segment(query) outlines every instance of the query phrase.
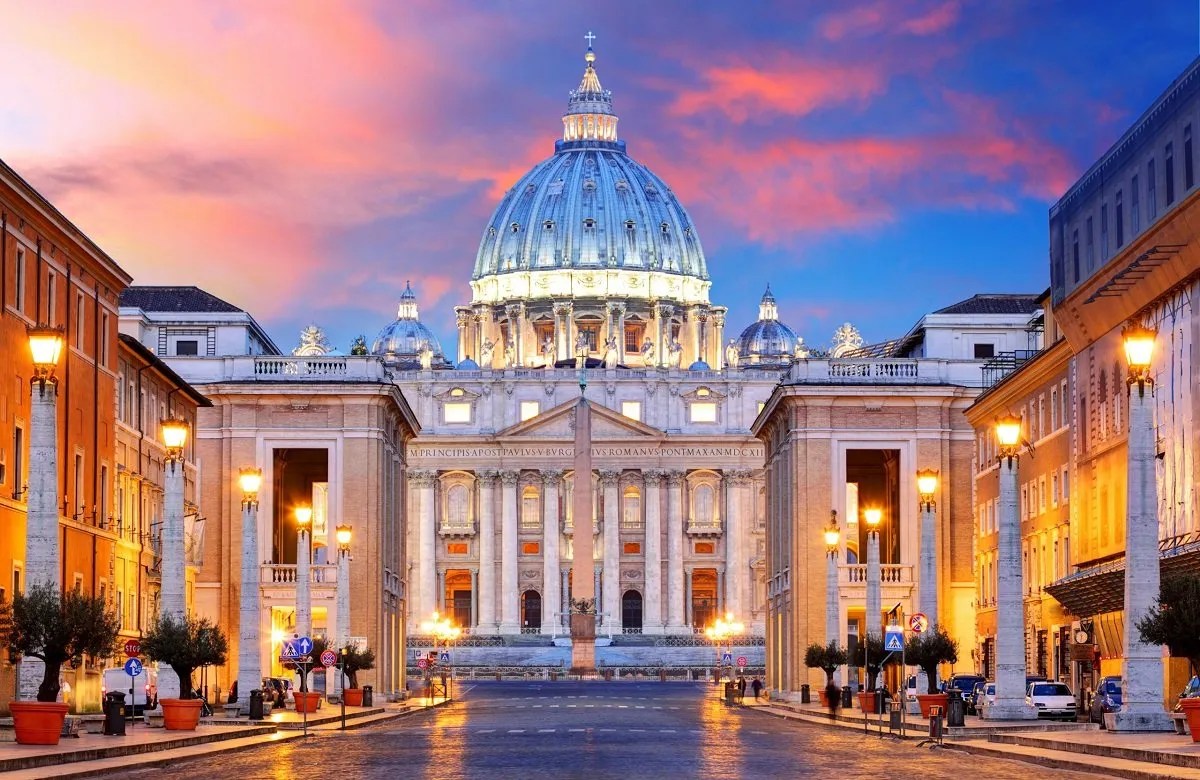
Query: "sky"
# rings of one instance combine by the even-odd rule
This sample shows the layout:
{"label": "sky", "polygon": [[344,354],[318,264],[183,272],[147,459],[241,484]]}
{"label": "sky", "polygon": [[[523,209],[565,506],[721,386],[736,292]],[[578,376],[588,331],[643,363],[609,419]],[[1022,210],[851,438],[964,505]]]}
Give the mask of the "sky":
{"label": "sky", "polygon": [[629,154],[668,182],[693,219],[707,255],[714,303],[728,305],[731,336],[754,320],[761,291],[770,282],[783,319],[812,345],[827,345],[837,325],[850,320],[869,343],[904,334],[924,314],[980,292],[1040,292],[1048,286],[1047,210],[1195,57],[1200,47],[1200,21],[1195,0],[1056,2],[1052,0],[629,1],[305,0],[55,0],[6,4],[0,42],[5,98],[0,103],[0,155],[142,284],[197,285],[250,311],[286,352],[296,345],[301,327],[315,322],[343,352],[359,333],[371,339],[394,318],[399,295],[411,279],[426,321],[454,354],[454,305],[470,301],[468,283],[482,232],[501,195],[529,168],[552,153],[569,91],[581,80],[587,31],[594,32],[598,75],[612,94]]}

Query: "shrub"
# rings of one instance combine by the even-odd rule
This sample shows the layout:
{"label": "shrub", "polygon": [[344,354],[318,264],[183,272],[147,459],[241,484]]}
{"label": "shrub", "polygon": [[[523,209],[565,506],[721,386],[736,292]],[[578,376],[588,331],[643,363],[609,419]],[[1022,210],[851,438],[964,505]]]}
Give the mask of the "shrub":
{"label": "shrub", "polygon": [[958,659],[958,644],[945,630],[941,625],[931,627],[908,641],[905,651],[906,661],[922,669],[927,676],[929,694],[939,694],[937,682],[937,669],[943,663],[956,663]]}
{"label": "shrub", "polygon": [[181,620],[169,615],[161,615],[141,640],[142,651],[152,660],[169,665],[179,678],[181,699],[191,699],[193,695],[192,675],[196,669],[209,665],[225,664],[228,651],[228,642],[223,632],[208,619],[188,616]]}

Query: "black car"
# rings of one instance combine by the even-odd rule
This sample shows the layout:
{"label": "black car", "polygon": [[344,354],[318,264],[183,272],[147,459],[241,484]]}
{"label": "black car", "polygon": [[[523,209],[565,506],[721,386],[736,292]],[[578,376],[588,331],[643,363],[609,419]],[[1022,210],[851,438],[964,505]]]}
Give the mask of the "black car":
{"label": "black car", "polygon": [[984,678],[982,675],[970,674],[955,674],[943,683],[943,690],[948,692],[952,689],[958,690],[961,694],[965,703],[967,712],[972,712],[975,710],[973,701],[975,688],[978,683],[984,682]]}

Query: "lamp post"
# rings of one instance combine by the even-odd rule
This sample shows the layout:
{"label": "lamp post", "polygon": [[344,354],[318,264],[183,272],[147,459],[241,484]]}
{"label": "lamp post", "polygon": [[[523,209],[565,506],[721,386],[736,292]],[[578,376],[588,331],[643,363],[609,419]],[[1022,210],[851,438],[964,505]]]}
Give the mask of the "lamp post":
{"label": "lamp post", "polygon": [[238,482],[243,494],[242,505],[242,556],[240,602],[238,670],[238,692],[240,711],[248,714],[250,691],[262,688],[261,610],[260,573],[258,542],[257,515],[259,503],[258,494],[262,481],[262,471],[257,468],[242,468],[238,475]]}
{"label": "lamp post", "polygon": [[[840,614],[838,574],[838,556],[841,534],[837,522],[837,514],[835,510],[831,514],[830,526],[823,533],[824,539],[827,549],[827,582],[826,623],[826,643],[837,642],[840,638]],[[835,681],[840,683],[840,671],[835,673]]]}
{"label": "lamp post", "polygon": [[293,509],[297,530],[296,606],[296,631],[301,636],[308,637],[311,633],[311,540],[310,533],[313,511],[311,506],[298,506]]}
{"label": "lamp post", "polygon": [[863,511],[864,520],[867,527],[866,599],[866,620],[867,636],[879,636],[882,640],[881,597],[881,581],[879,539],[878,528],[882,519],[882,511],[878,508],[868,508]]}
{"label": "lamp post", "polygon": [[706,636],[713,642],[717,655],[718,679],[714,682],[719,682],[724,666],[722,662],[723,650],[727,649],[731,657],[730,670],[730,680],[733,680],[732,661],[732,637],[744,634],[744,625],[736,621],[733,614],[727,612],[724,618],[719,617],[705,631]]}
{"label": "lamp post", "polygon": [[[161,586],[160,616],[179,621],[186,619],[184,497],[184,452],[189,432],[188,424],[184,420],[172,417],[160,422],[160,436],[166,452],[164,463],[164,500],[161,539]],[[175,698],[181,696],[180,681],[173,671],[168,671],[165,678],[160,668],[158,687],[161,698]]]}
{"label": "lamp post", "polygon": [[1153,400],[1154,384],[1150,371],[1156,332],[1132,321],[1122,332],[1128,369],[1129,414],[1124,613],[1124,655],[1122,667],[1122,705],[1118,712],[1106,715],[1106,723],[1113,731],[1170,731],[1171,723],[1162,702],[1163,665],[1160,648],[1142,641],[1137,625],[1156,602],[1160,592],[1159,531],[1155,469],[1155,447],[1153,423]]}
{"label": "lamp post", "polygon": [[[335,532],[337,546],[336,597],[336,622],[334,636],[336,647],[340,650],[345,648],[349,643],[350,622],[349,617],[350,607],[349,578],[350,548],[352,529],[350,525],[337,525]],[[335,691],[340,697],[342,692],[342,681],[339,676]]]}
{"label": "lamp post", "polygon": [[[435,611],[430,619],[422,622],[421,627],[422,632],[432,637],[435,656],[439,655],[438,650],[439,642],[443,643],[447,656],[449,657],[451,645],[461,634],[461,629],[452,623],[448,616],[443,616]],[[442,672],[443,699],[451,699],[450,690],[453,674],[452,665],[448,663],[447,668]],[[431,703],[433,698],[432,683],[432,675],[433,663],[426,667],[430,676],[429,689],[429,696]]]}
{"label": "lamp post", "polygon": [[[58,382],[55,372],[61,356],[63,341],[62,331],[45,325],[28,328],[27,333],[33,371],[30,380],[31,401],[28,482],[26,489],[26,534],[24,558],[27,585],[42,584],[59,587],[57,433],[57,416],[56,405]],[[44,663],[39,659],[27,655],[20,663],[18,699],[34,699],[44,673]],[[20,492],[23,475],[17,473],[14,482]]]}
{"label": "lamp post", "polygon": [[1018,454],[1021,444],[1021,420],[1015,416],[1007,415],[996,422],[995,431],[998,447],[999,503],[997,582],[996,685],[995,702],[981,711],[982,717],[989,719],[1036,719],[1036,711],[1025,704],[1026,664],[1023,623],[1023,579],[1017,495],[1017,474]]}

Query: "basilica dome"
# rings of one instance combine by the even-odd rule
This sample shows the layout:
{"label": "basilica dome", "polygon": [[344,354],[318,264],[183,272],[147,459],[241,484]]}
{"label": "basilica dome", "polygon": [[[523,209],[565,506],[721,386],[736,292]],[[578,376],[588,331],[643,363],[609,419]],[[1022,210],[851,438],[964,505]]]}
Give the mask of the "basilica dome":
{"label": "basilica dome", "polygon": [[563,136],[555,145],[555,153],[528,172],[506,193],[484,230],[472,275],[473,302],[494,304],[506,301],[572,297],[668,299],[688,303],[708,303],[709,278],[704,253],[693,221],[665,182],[626,153],[625,141],[618,140],[611,92],[602,88],[595,70],[595,55],[590,46],[585,57],[585,73],[578,89],[571,91],[567,112],[563,117]]}
{"label": "basilica dome", "polygon": [[419,313],[415,294],[408,283],[400,299],[396,320],[384,328],[374,340],[370,353],[384,357],[387,364],[402,368],[444,368],[449,366],[439,341],[433,332],[419,320]]}
{"label": "basilica dome", "polygon": [[790,327],[779,321],[776,302],[768,286],[761,300],[758,320],[743,330],[736,343],[738,351],[738,364],[746,366],[762,366],[775,367],[788,365],[802,348],[803,342]]}

